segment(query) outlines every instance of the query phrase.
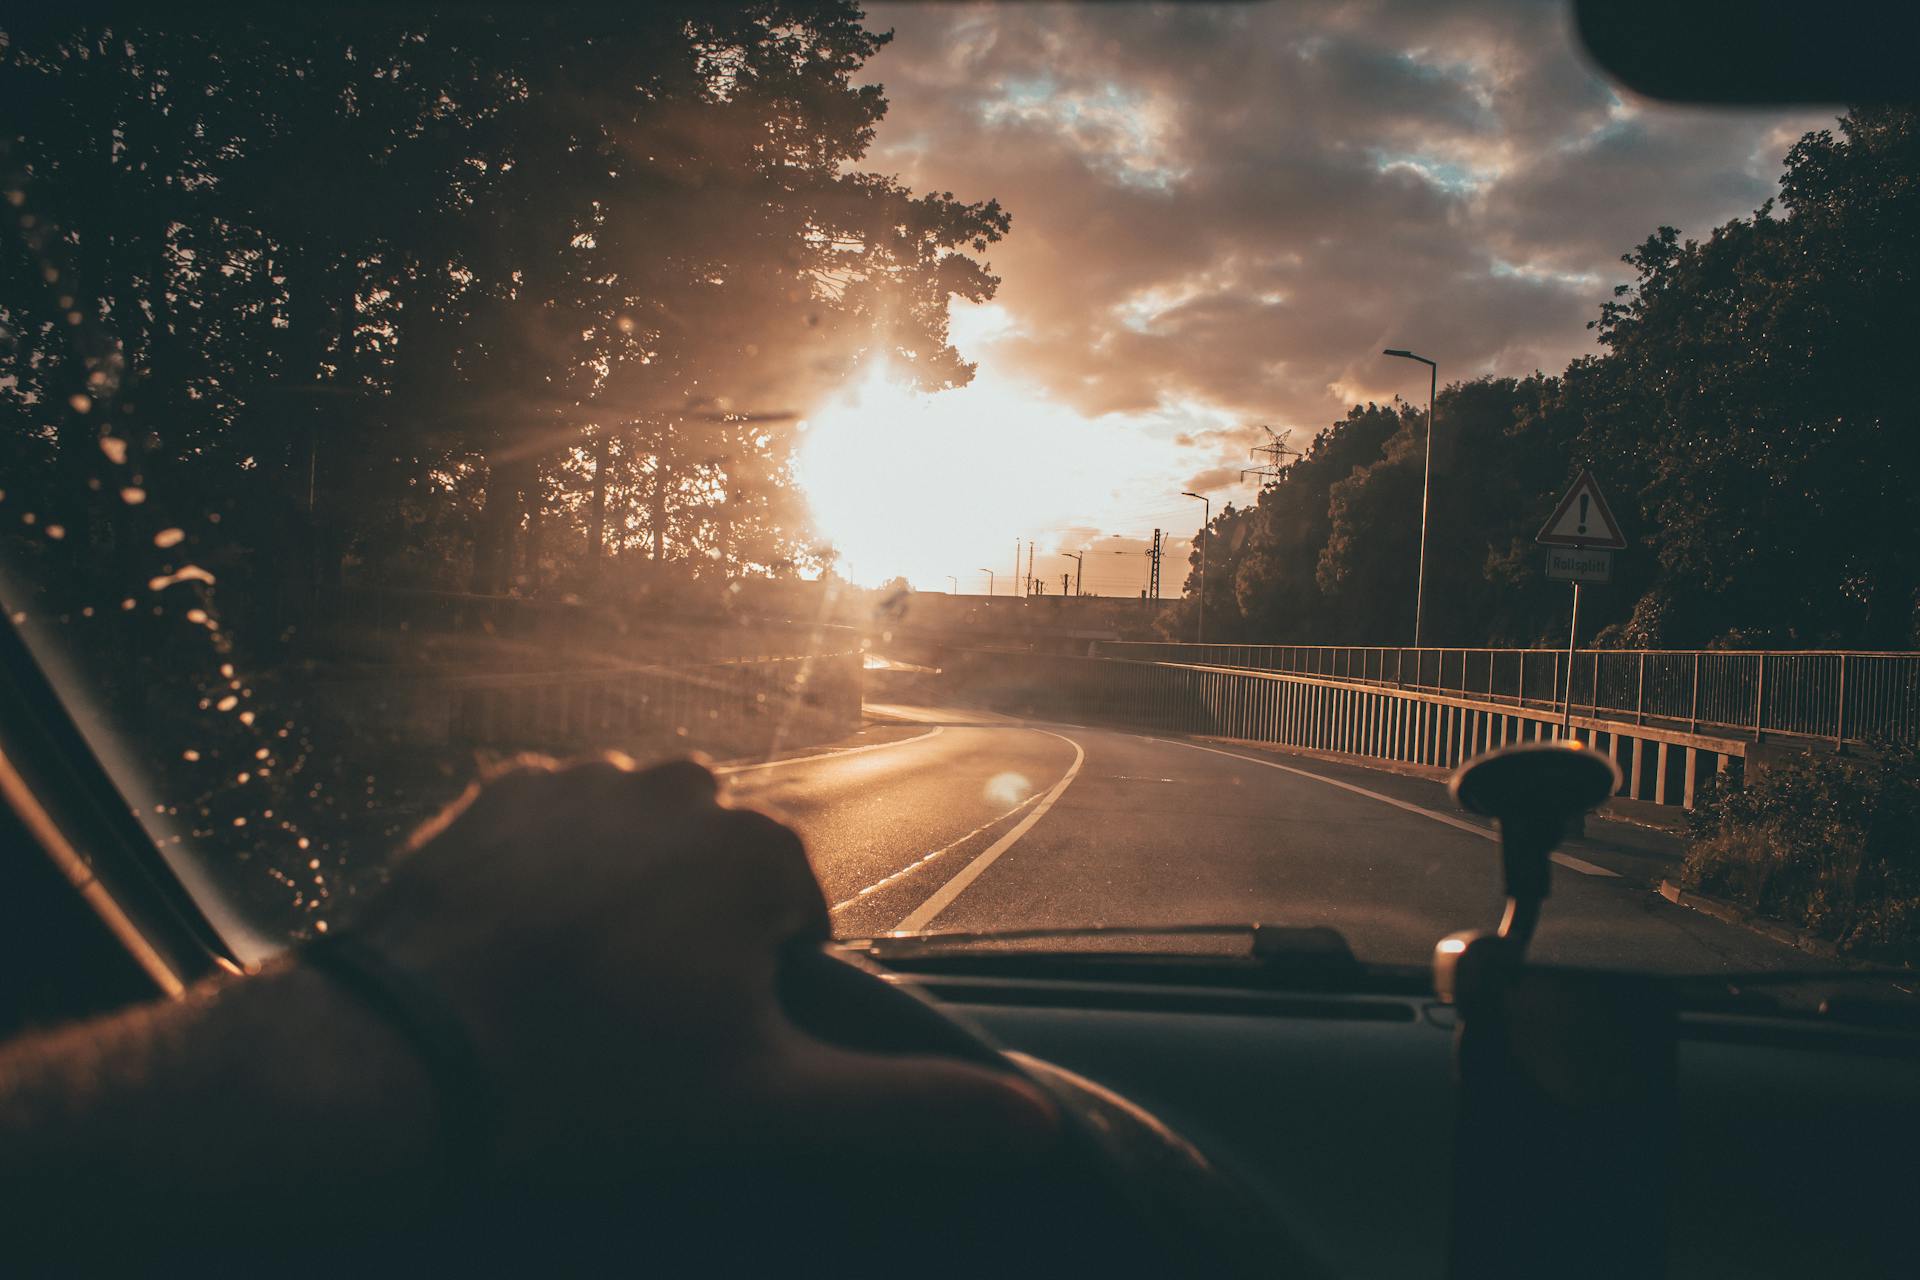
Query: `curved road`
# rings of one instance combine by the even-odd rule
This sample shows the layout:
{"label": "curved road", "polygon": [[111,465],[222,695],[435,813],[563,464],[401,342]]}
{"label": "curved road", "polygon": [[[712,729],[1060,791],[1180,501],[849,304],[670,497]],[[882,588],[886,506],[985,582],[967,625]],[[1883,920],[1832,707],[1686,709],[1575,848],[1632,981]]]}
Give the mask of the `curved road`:
{"label": "curved road", "polygon": [[[1021,722],[988,713],[888,708],[921,723],[889,727],[887,739],[802,752],[789,759],[725,770],[734,796],[785,816],[805,837],[841,937],[908,929],[985,931],[1073,926],[1268,923],[1336,927],[1364,961],[1426,964],[1436,940],[1455,929],[1493,925],[1500,909],[1496,846],[1489,827],[1450,810],[1437,787],[1359,768],[1211,742],[1158,738],[1113,729]],[[1557,857],[1553,892],[1532,950],[1540,959],[1585,965],[1704,973],[1792,965],[1795,952],[1666,901],[1630,872],[1630,862],[1584,844]]]}

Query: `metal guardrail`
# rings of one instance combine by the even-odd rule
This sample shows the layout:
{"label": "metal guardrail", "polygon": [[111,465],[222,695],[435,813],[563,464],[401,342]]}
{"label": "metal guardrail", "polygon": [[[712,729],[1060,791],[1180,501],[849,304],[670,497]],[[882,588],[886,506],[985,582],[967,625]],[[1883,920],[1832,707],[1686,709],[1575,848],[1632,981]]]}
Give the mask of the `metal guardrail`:
{"label": "metal guardrail", "polygon": [[538,652],[594,653],[625,662],[695,662],[795,658],[856,647],[858,632],[847,626],[694,613],[662,608],[650,614],[638,609],[575,600],[486,595],[422,589],[351,586],[322,589],[313,605],[321,636],[335,640],[362,640],[370,636],[462,636],[523,644]]}
{"label": "metal guardrail", "polygon": [[802,724],[811,733],[849,731],[859,723],[862,704],[861,653],[847,652],[809,657],[727,661],[699,664],[464,676],[439,682],[450,713],[448,732],[452,740],[493,744],[551,743],[572,748],[649,730],[678,734],[691,747],[710,749],[721,740],[737,745],[771,739]]}
{"label": "metal guardrail", "polygon": [[1580,650],[1573,655],[1570,683],[1565,650],[1535,649],[1248,645],[1105,641],[1093,645],[1094,657],[1267,671],[1422,692],[1455,694],[1526,707],[1559,707],[1570,689],[1573,712],[1636,724],[1657,724],[1761,738],[1774,735],[1830,740],[1836,745],[1873,742],[1920,743],[1920,652],[1848,651]]}
{"label": "metal guardrail", "polygon": [[608,748],[700,750],[723,754],[763,751],[783,740],[806,741],[848,733],[861,722],[863,685],[862,652],[851,650],[808,657],[724,660],[719,662],[573,668],[541,672],[448,673],[443,671],[372,669],[362,674],[337,674],[325,687],[334,707],[375,724],[386,738],[426,745],[466,745],[515,750],[547,750],[567,754]]}

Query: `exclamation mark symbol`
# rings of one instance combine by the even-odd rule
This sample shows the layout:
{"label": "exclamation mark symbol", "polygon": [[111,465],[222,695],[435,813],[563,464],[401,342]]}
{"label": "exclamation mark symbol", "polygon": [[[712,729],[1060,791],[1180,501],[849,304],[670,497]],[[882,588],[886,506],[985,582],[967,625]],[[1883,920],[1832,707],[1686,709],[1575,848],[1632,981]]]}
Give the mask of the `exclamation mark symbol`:
{"label": "exclamation mark symbol", "polygon": [[1577,532],[1581,534],[1587,533],[1587,516],[1590,500],[1589,494],[1582,493],[1579,497],[1580,514]]}

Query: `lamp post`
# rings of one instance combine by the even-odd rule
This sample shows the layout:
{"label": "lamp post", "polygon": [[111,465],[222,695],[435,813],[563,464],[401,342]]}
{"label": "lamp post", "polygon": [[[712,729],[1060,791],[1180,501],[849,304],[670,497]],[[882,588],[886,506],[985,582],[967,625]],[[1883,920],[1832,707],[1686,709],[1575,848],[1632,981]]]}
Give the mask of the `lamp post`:
{"label": "lamp post", "polygon": [[1188,491],[1182,491],[1182,496],[1187,496],[1202,501],[1204,513],[1200,544],[1200,579],[1199,602],[1197,618],[1197,643],[1205,644],[1204,617],[1208,544],[1210,536],[1210,499],[1202,495]]}
{"label": "lamp post", "polygon": [[1081,582],[1084,558],[1085,552],[1077,553],[1071,553],[1061,552],[1064,557],[1075,559],[1076,563],[1073,594],[1078,597],[1081,593]]}
{"label": "lamp post", "polygon": [[1383,355],[1407,359],[1428,365],[1430,372],[1430,386],[1421,511],[1421,525],[1416,594],[1416,610],[1413,645],[1417,649],[1421,646],[1423,617],[1425,568],[1434,429],[1434,404],[1437,391],[1437,363],[1432,360],[1404,349],[1385,349]]}
{"label": "lamp post", "polygon": [[950,584],[950,595],[957,595],[957,577],[953,575],[945,575]]}
{"label": "lamp post", "polygon": [[993,570],[984,568],[976,571],[986,573],[989,578],[989,597],[992,598],[994,594],[994,586],[995,576]]}

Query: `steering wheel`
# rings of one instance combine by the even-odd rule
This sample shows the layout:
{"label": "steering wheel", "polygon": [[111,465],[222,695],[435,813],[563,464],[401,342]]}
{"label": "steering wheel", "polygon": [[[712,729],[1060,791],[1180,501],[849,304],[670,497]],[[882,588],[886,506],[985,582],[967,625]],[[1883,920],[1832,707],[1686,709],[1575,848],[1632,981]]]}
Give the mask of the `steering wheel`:
{"label": "steering wheel", "polygon": [[[1039,1274],[1056,1262],[1084,1272],[1096,1269],[1090,1253],[1111,1254],[1105,1265],[1126,1273],[1224,1276],[1325,1275],[1325,1265],[1283,1229],[1274,1207],[1208,1160],[1196,1147],[1144,1108],[1083,1076],[1024,1054],[1002,1051],[986,1034],[872,963],[851,953],[810,945],[791,948],[782,967],[781,1000],[788,1014],[803,1030],[828,1041],[872,1052],[944,1054],[1009,1072],[1037,1085],[1055,1101],[1063,1118],[1064,1138],[1056,1157],[1033,1185],[1010,1189],[1014,1196],[1039,1194],[1051,1204],[1022,1204],[1012,1211],[1017,1218],[1044,1210],[1033,1230],[1045,1229],[1065,1248],[1048,1264],[1030,1254],[1018,1265]],[[1008,1194],[991,1195],[997,1212],[1006,1212]],[[955,1257],[956,1273],[973,1270]]]}

